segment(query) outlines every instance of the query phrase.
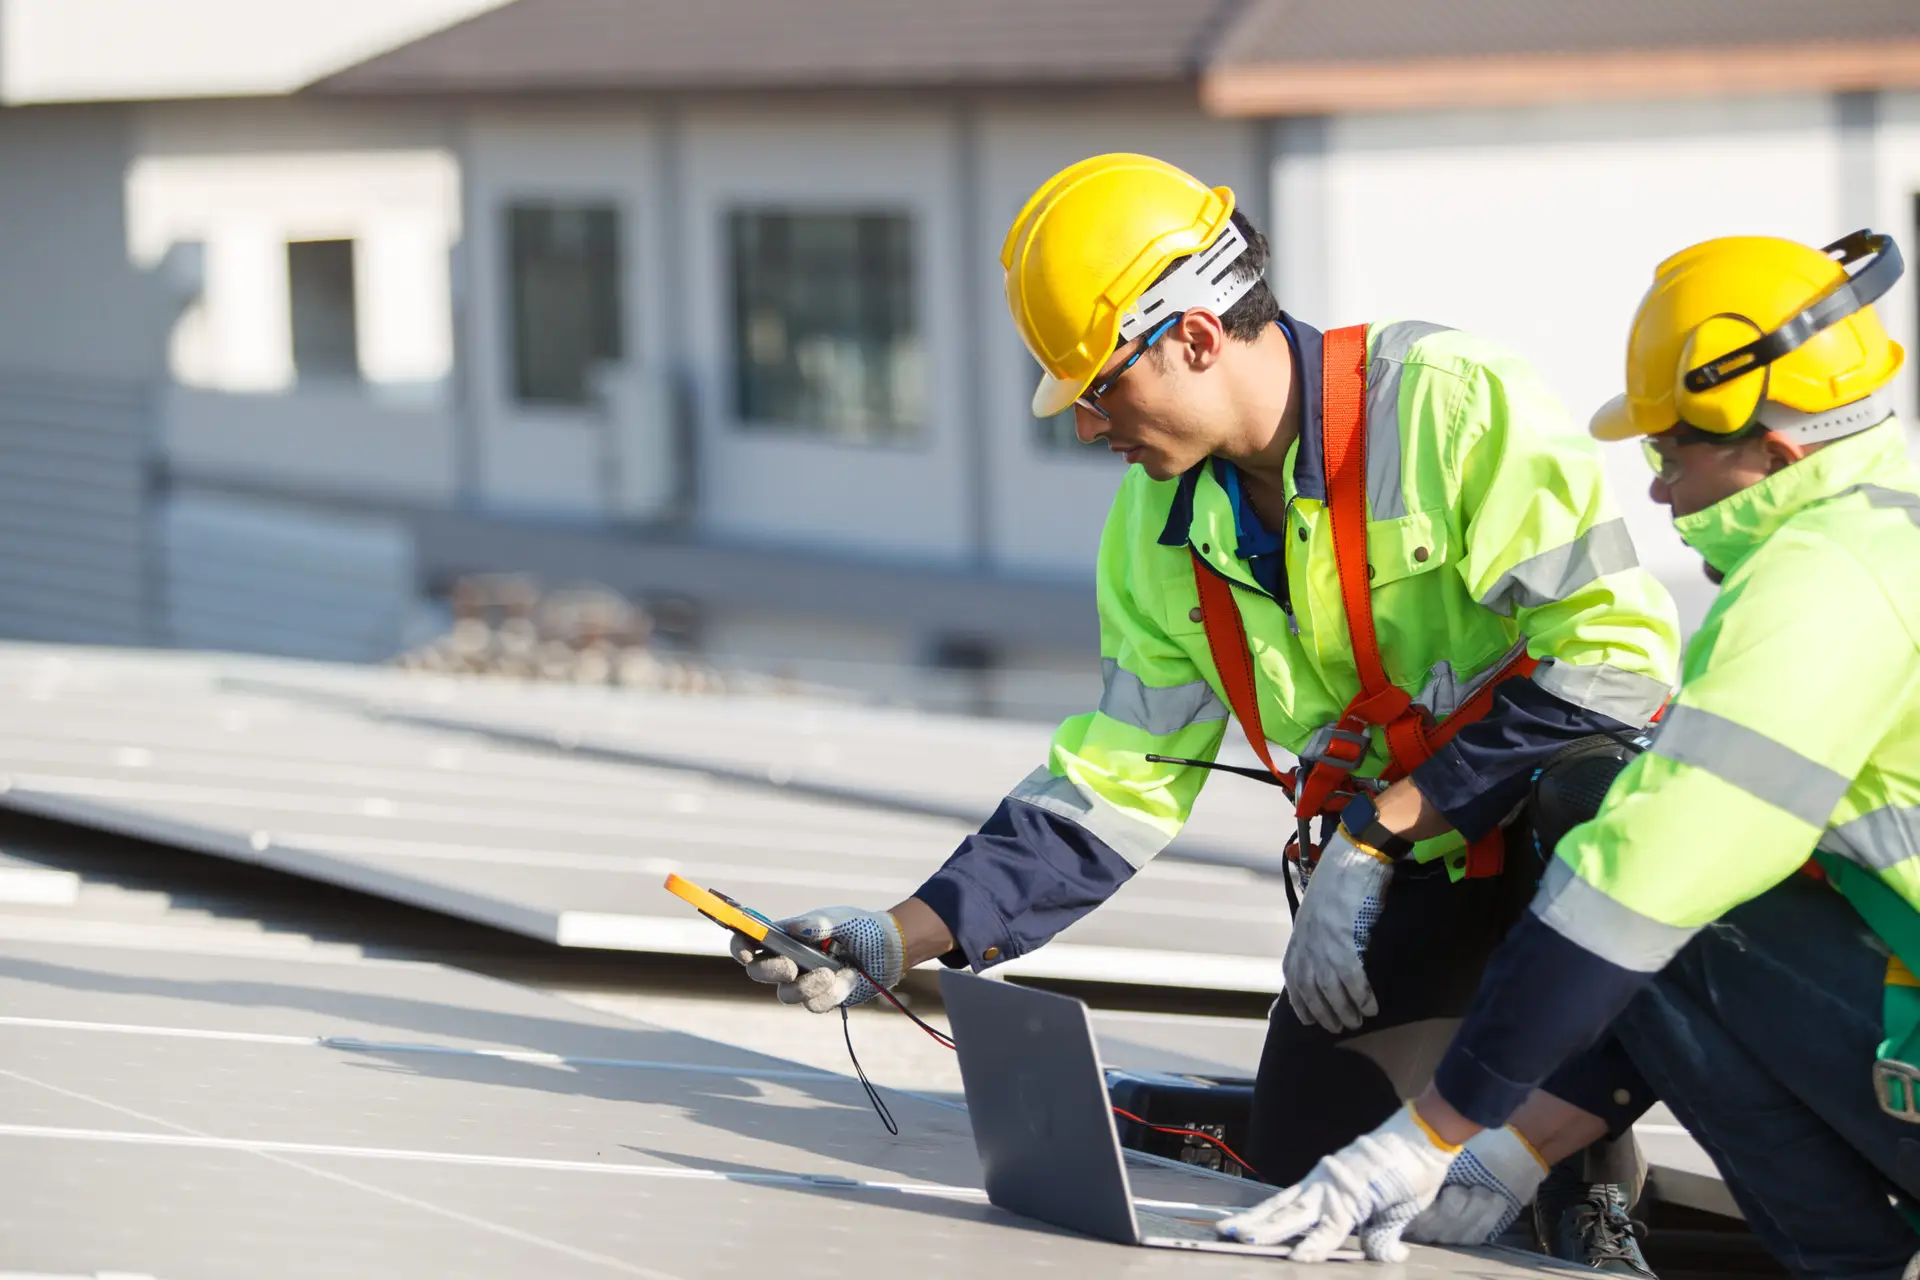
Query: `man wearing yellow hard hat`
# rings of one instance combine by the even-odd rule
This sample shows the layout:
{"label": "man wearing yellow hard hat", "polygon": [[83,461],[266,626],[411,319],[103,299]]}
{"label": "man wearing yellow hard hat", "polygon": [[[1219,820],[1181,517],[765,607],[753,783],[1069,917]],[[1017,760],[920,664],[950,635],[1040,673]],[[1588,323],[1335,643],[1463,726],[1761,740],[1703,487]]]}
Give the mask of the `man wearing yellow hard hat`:
{"label": "man wearing yellow hard hat", "polygon": [[[1106,522],[1097,568],[1105,688],[1098,708],[1061,725],[1048,757],[914,895],[887,912],[836,906],[786,922],[798,935],[836,940],[870,974],[796,973],[790,962],[737,948],[752,975],[818,1012],[866,999],[924,959],[983,969],[1032,951],[1105,900],[1181,831],[1233,716],[1292,803],[1273,826],[1303,888],[1255,1094],[1250,1160],[1269,1181],[1288,1181],[1387,1116],[1425,1079],[1495,945],[1531,895],[1542,866],[1522,821],[1534,770],[1574,741],[1641,730],[1669,696],[1679,647],[1675,612],[1664,590],[1642,569],[1605,483],[1600,455],[1525,363],[1497,346],[1434,323],[1386,320],[1325,333],[1282,312],[1263,280],[1267,244],[1235,206],[1234,195],[1147,156],[1111,154],[1076,163],[1041,186],[1015,219],[1001,254],[1013,324],[1044,372],[1031,407],[1040,416],[1073,408],[1079,436],[1132,462]],[[1568,1082],[1567,1094],[1603,1110],[1614,1106],[1593,1082]],[[1281,769],[1273,744],[1302,763]]]}
{"label": "man wearing yellow hard hat", "polygon": [[1797,1277],[1890,1277],[1920,1274],[1920,952],[1920,484],[1888,388],[1904,358],[1870,306],[1899,276],[1902,262],[1890,238],[1862,231],[1822,250],[1757,236],[1707,241],[1663,262],[1632,326],[1625,393],[1593,418],[1595,436],[1642,441],[1655,474],[1652,491],[1723,588],[1686,654],[1681,688],[1647,749],[1617,778],[1596,817],[1562,839],[1529,912],[1506,938],[1431,1086],[1384,1127],[1324,1161],[1304,1182],[1225,1227],[1242,1239],[1303,1241],[1295,1256],[1316,1257],[1357,1229],[1371,1256],[1390,1256],[1401,1227],[1432,1200],[1415,1235],[1468,1241],[1513,1215],[1546,1161],[1605,1126],[1604,1120],[1533,1088],[1614,1021],[1614,1041],[1714,1159],[1754,1232]]}

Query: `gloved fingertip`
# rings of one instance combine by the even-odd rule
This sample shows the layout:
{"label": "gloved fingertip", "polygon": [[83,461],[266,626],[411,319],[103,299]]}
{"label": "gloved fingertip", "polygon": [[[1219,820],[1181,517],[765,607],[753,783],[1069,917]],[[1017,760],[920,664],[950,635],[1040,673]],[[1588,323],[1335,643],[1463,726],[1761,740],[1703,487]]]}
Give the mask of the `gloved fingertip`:
{"label": "gloved fingertip", "polygon": [[1368,1260],[1395,1263],[1407,1261],[1410,1257],[1411,1249],[1397,1237],[1378,1243],[1363,1242],[1363,1253]]}

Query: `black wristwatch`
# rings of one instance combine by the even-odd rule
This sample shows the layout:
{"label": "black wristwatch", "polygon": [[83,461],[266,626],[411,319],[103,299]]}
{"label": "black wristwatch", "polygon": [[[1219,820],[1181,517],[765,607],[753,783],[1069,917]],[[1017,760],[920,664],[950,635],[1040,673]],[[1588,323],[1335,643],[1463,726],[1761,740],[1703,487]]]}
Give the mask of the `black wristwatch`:
{"label": "black wristwatch", "polygon": [[1361,795],[1349,803],[1341,815],[1340,826],[1356,844],[1366,846],[1395,861],[1403,860],[1411,854],[1416,843],[1389,830],[1379,819],[1372,796]]}

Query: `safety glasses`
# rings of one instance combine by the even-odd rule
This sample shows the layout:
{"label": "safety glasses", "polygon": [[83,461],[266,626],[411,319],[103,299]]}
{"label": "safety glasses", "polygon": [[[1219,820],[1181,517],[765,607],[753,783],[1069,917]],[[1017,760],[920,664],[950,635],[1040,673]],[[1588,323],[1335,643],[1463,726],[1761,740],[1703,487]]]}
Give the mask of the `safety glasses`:
{"label": "safety glasses", "polygon": [[1682,476],[1680,450],[1695,445],[1730,445],[1766,431],[1764,426],[1756,423],[1739,431],[1725,435],[1708,433],[1690,424],[1683,422],[1655,435],[1641,437],[1640,444],[1648,467],[1661,482],[1671,485]]}
{"label": "safety glasses", "polygon": [[1099,400],[1112,389],[1117,382],[1180,318],[1183,313],[1176,313],[1151,330],[1146,336],[1140,347],[1109,375],[1077,399],[1075,403],[1104,420],[1110,421],[1110,415],[1099,405]]}
{"label": "safety glasses", "polygon": [[1681,465],[1677,452],[1681,442],[1675,442],[1670,452],[1656,444],[1653,437],[1642,437],[1640,443],[1644,458],[1649,468],[1659,481],[1670,485],[1679,479],[1681,472]]}

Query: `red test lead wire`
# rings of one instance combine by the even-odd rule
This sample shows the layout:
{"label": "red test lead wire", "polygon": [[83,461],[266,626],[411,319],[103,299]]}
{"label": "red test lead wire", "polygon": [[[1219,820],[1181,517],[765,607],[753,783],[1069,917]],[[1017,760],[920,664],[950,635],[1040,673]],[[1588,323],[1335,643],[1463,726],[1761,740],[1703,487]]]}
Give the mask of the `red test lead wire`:
{"label": "red test lead wire", "polygon": [[[1229,1158],[1255,1178],[1260,1178],[1259,1172],[1222,1140],[1198,1130],[1156,1125],[1118,1107],[1112,1107],[1114,1113],[1145,1128],[1161,1133],[1195,1138],[1217,1147]],[[949,1050],[957,1049],[953,1039],[912,1012],[889,990],[877,984],[858,962],[844,954],[838,957],[846,962],[897,1010],[906,1016],[938,1043]],[[877,1110],[882,1106],[853,1052],[849,1032],[847,1038],[850,1057]],[[882,1112],[882,1119],[892,1133],[897,1133],[890,1116]],[[843,1031],[845,1031],[845,1010],[843,1006]]]}

